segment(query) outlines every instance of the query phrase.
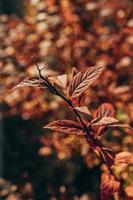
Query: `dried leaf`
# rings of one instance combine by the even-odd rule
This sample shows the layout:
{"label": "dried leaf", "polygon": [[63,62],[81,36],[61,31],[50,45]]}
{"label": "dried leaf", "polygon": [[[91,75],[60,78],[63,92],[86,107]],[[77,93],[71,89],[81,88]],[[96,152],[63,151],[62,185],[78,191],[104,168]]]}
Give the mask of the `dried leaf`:
{"label": "dried leaf", "polygon": [[82,71],[77,73],[71,81],[69,87],[69,94],[71,98],[78,96],[86,90],[87,90],[90,85],[100,76],[104,68],[103,67],[99,67],[95,66],[96,67],[92,67],[82,70]]}
{"label": "dried leaf", "polygon": [[46,128],[56,131],[63,132],[69,134],[84,135],[85,135],[85,132],[83,128],[77,123],[71,120],[58,120],[54,121],[45,126],[44,128]]}

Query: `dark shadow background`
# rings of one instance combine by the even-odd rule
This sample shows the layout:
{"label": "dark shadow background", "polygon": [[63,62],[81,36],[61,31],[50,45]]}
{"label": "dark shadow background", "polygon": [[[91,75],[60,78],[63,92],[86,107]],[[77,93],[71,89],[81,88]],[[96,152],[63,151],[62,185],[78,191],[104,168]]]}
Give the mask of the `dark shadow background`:
{"label": "dark shadow background", "polygon": [[0,0],[0,13],[3,14],[9,14],[7,15],[15,14],[20,17],[23,17],[24,15],[24,8],[23,1],[21,0]]}

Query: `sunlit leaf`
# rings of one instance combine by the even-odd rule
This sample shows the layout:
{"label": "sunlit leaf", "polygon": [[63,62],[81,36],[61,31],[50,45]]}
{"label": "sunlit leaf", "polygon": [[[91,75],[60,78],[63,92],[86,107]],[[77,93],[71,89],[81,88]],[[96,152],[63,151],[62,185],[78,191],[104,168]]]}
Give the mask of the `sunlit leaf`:
{"label": "sunlit leaf", "polygon": [[105,128],[105,124],[100,127],[101,126],[94,124],[100,121],[103,117],[113,117],[115,115],[115,111],[113,106],[111,104],[107,103],[103,103],[97,110],[95,114],[94,119],[92,122],[92,124],[93,124],[95,125],[91,128],[94,130],[95,134],[96,137],[102,135],[104,132]]}
{"label": "sunlit leaf", "polygon": [[83,118],[90,120],[91,118],[91,114],[87,107],[85,106],[81,106],[83,107],[75,107],[75,108]]}
{"label": "sunlit leaf", "polygon": [[114,193],[119,193],[120,186],[120,182],[117,180],[116,179],[114,176],[108,173],[103,173],[101,177],[100,191],[101,195],[99,196],[101,196],[101,200],[105,200],[110,199],[110,197],[114,195]]}
{"label": "sunlit leaf", "polygon": [[112,127],[116,127],[127,128],[133,130],[133,129],[129,124],[120,122],[115,122],[117,123],[113,123],[107,126]]}
{"label": "sunlit leaf", "polygon": [[86,94],[85,93],[81,93],[79,96],[72,98],[71,97],[71,101],[72,101],[74,105],[78,106],[82,106],[84,103],[86,98]]}
{"label": "sunlit leaf", "polygon": [[58,120],[54,121],[45,126],[44,128],[46,128],[56,131],[63,132],[69,134],[84,135],[85,135],[85,132],[83,128],[77,123],[71,120]]}
{"label": "sunlit leaf", "polygon": [[78,71],[74,66],[72,69],[72,79],[78,72]]}
{"label": "sunlit leaf", "polygon": [[36,78],[31,78],[25,79],[19,83],[18,84],[17,86],[12,89],[15,89],[21,87],[36,87],[43,88],[43,89],[47,88],[47,85],[45,81],[44,83],[44,80],[38,77],[34,77]]}
{"label": "sunlit leaf", "polygon": [[115,161],[116,166],[117,165],[122,164],[133,165],[133,152],[121,152],[117,154],[116,153]]}
{"label": "sunlit leaf", "polygon": [[114,107],[110,104],[108,103],[104,103],[100,106],[99,107],[96,112],[95,116],[96,118],[109,117],[114,117],[115,113]]}
{"label": "sunlit leaf", "polygon": [[104,126],[109,125],[115,124],[119,122],[118,120],[112,117],[104,117],[100,118],[97,118],[92,121],[92,125],[99,126],[103,126],[106,125]]}
{"label": "sunlit leaf", "polygon": [[128,128],[132,130],[133,130],[133,129],[129,124],[123,123],[116,119],[112,117],[102,117],[101,119],[97,118],[99,119],[95,119],[92,121],[92,125],[95,126],[101,126],[116,127]]}
{"label": "sunlit leaf", "polygon": [[88,89],[88,88],[93,82],[97,80],[97,79],[101,74],[104,68],[103,67],[99,67],[95,66],[97,67],[92,67],[85,69],[80,72],[77,73],[71,81],[69,87],[69,94],[71,98],[75,97],[79,95],[84,92],[84,91]]}
{"label": "sunlit leaf", "polygon": [[68,82],[68,78],[67,74],[62,74],[64,75],[57,76],[56,83],[61,87],[65,89],[67,86]]}
{"label": "sunlit leaf", "polygon": [[54,76],[49,76],[48,79],[50,83],[54,86],[56,84],[61,87],[61,88],[66,89],[68,82],[68,78],[67,74],[62,74],[64,75]]}
{"label": "sunlit leaf", "polygon": [[112,150],[113,149],[107,148],[105,147],[101,145],[102,146],[98,145],[100,146],[95,146],[94,149],[95,153],[99,156],[101,157],[101,158],[108,167],[111,167],[113,164],[114,166],[115,154]]}

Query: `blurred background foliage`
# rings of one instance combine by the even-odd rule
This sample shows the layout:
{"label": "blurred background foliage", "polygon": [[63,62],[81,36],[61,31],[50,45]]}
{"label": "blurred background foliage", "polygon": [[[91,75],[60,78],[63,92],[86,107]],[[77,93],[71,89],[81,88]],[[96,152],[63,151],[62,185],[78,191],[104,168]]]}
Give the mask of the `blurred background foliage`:
{"label": "blurred background foliage", "polygon": [[[46,124],[54,119],[71,118],[72,116],[62,100],[56,97],[50,96],[45,92],[37,88],[23,88],[12,91],[9,90],[13,87],[25,77],[37,75],[37,70],[33,61],[33,57],[37,59],[40,66],[47,62],[49,67],[45,73],[52,74],[70,73],[73,66],[81,69],[88,66],[101,65],[107,67],[103,74],[93,87],[89,88],[86,103],[92,113],[103,102],[109,102],[113,104],[116,110],[116,115],[118,119],[133,125],[133,62],[132,58],[133,54],[133,2],[130,0],[76,0],[72,1],[68,0],[0,0],[0,50],[0,100],[1,106],[0,117],[2,126],[1,129],[1,161],[2,165],[0,184],[0,195],[2,199],[11,200],[30,200],[35,199],[40,200],[44,199],[53,200],[99,200],[99,181],[101,170],[104,171],[104,167],[96,155],[92,153],[88,145],[83,138],[78,138],[74,136],[66,136],[62,134],[48,132],[42,128]],[[112,129],[109,133],[108,131],[102,141],[107,147],[111,147],[115,152],[126,151],[133,151],[133,138],[129,130],[117,129]],[[116,169],[116,173],[121,177],[123,184],[123,190],[128,199],[133,199],[133,167],[128,167]]]}

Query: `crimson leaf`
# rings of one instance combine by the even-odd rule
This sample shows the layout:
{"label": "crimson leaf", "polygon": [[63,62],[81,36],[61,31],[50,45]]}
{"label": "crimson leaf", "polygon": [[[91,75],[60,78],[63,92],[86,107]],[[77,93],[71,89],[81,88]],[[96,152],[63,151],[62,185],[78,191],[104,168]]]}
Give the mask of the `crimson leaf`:
{"label": "crimson leaf", "polygon": [[91,114],[87,107],[85,106],[81,106],[83,107],[75,107],[75,111],[76,109],[80,115],[85,119],[90,120],[91,118]]}
{"label": "crimson leaf", "polygon": [[83,128],[77,123],[71,120],[58,120],[54,121],[43,127],[46,128],[56,131],[63,132],[69,134],[81,135],[85,135],[85,132]]}
{"label": "crimson leaf", "polygon": [[12,89],[15,89],[21,87],[27,86],[28,87],[36,87],[43,88],[43,89],[47,88],[47,86],[46,82],[42,79],[38,77],[32,77],[34,78],[29,78],[25,79],[19,83],[18,84],[15,88]]}
{"label": "crimson leaf", "polygon": [[104,126],[108,125],[115,124],[119,122],[118,120],[112,117],[105,117],[107,116],[101,118],[97,118],[92,121],[92,125],[98,126],[102,125],[100,126],[103,126],[106,125]]}
{"label": "crimson leaf", "polygon": [[90,85],[100,76],[104,68],[102,67],[94,66],[96,67],[92,67],[82,70],[82,71],[77,73],[71,81],[69,85],[69,94],[71,98],[78,96],[86,90],[87,90]]}
{"label": "crimson leaf", "polygon": [[99,107],[96,112],[95,116],[97,117],[95,118],[109,117],[114,117],[115,113],[114,107],[110,104],[108,103],[104,103],[100,106]]}
{"label": "crimson leaf", "polygon": [[116,119],[112,117],[102,117],[100,120],[99,118],[92,121],[92,125],[95,126],[101,126],[116,127],[121,127],[126,128],[133,129],[132,127],[129,127],[131,126],[125,123],[123,123]]}
{"label": "crimson leaf", "polygon": [[107,148],[101,145],[102,146],[94,146],[94,149],[95,153],[99,155],[109,168],[110,167],[114,164],[115,156],[114,151],[113,153],[112,149]]}
{"label": "crimson leaf", "polygon": [[95,123],[99,121],[99,119],[100,121],[102,117],[113,117],[115,115],[115,111],[113,106],[111,104],[107,103],[103,103],[97,110],[95,114],[94,119],[92,122],[92,124],[94,124],[94,126],[92,126],[92,128],[95,133],[95,137],[99,136],[103,134],[105,129],[105,125],[104,127],[102,123],[102,126],[96,126]]}
{"label": "crimson leaf", "polygon": [[121,152],[117,154],[116,155],[115,160],[115,164],[118,165],[120,164],[133,165],[133,152]]}
{"label": "crimson leaf", "polygon": [[106,172],[102,174],[101,179],[100,189],[101,195],[100,194],[101,198],[99,199],[104,200],[110,199],[110,198],[114,193],[118,193],[120,188],[120,183],[113,175]]}

